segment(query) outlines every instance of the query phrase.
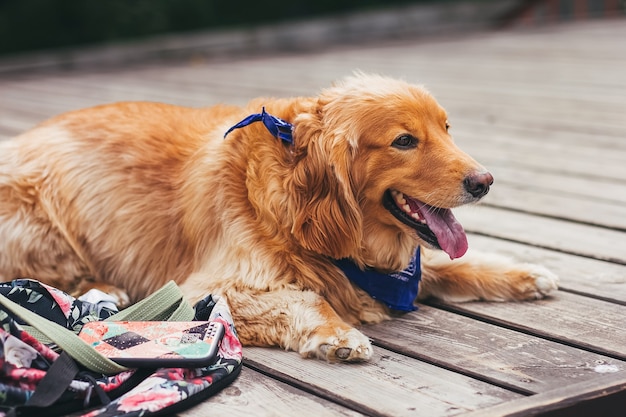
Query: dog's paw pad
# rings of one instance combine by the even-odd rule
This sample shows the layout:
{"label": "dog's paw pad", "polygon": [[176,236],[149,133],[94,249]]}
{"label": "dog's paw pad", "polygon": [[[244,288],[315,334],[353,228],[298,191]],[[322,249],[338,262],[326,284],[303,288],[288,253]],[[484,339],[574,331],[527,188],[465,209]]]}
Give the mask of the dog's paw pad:
{"label": "dog's paw pad", "polygon": [[335,344],[326,344],[319,345],[319,351],[323,357],[327,358],[333,356],[335,356],[337,359],[346,360],[349,356],[352,350],[351,348],[337,348]]}
{"label": "dog's paw pad", "polygon": [[345,361],[354,362],[367,360],[371,358],[373,351],[370,340],[356,329],[351,329],[347,330],[337,330],[333,336],[329,337],[320,336],[318,331],[318,336],[312,336],[301,351],[304,356],[316,356],[332,362],[341,361]]}

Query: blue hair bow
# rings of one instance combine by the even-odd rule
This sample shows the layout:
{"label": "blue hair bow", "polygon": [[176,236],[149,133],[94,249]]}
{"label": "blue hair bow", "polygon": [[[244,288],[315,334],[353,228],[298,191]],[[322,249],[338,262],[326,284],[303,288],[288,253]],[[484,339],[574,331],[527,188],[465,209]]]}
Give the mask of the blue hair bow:
{"label": "blue hair bow", "polygon": [[293,143],[293,138],[292,134],[293,126],[289,123],[279,118],[265,112],[265,107],[262,108],[262,113],[252,114],[233,126],[224,134],[224,138],[233,130],[247,126],[252,123],[262,121],[267,130],[275,137],[289,143]]}

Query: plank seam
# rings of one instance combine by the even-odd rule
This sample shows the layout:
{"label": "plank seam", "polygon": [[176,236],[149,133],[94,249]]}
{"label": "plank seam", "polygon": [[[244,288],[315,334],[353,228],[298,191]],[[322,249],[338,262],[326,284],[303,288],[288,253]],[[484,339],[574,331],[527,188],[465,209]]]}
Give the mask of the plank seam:
{"label": "plank seam", "polygon": [[508,237],[501,236],[494,234],[475,230],[468,228],[466,232],[477,235],[501,240],[516,243],[522,244],[542,249],[550,250],[556,252],[588,258],[620,265],[626,265],[626,261],[612,257],[604,258],[594,255],[556,248],[551,246],[528,242]]}
{"label": "plank seam", "polygon": [[257,362],[244,357],[243,362],[245,366],[251,369],[277,381],[281,382],[305,392],[351,410],[372,417],[389,417],[353,401],[342,398],[324,390],[305,383],[281,372],[272,369]]}
{"label": "plank seam", "polygon": [[471,378],[521,395],[528,396],[535,395],[536,392],[518,387],[498,380],[494,378],[490,378],[454,365],[443,362],[427,356],[414,353],[410,353],[402,350],[391,345],[387,345],[379,342],[375,339],[373,339],[373,345],[382,348],[403,356],[417,360],[457,374]]}
{"label": "plank seam", "polygon": [[422,303],[428,306],[457,314],[510,330],[560,344],[622,361],[626,361],[626,355],[600,349],[590,345],[578,343],[571,341],[566,338],[557,336],[553,336],[542,331],[534,330],[528,327],[486,316],[479,313],[475,313],[454,305],[448,304],[435,300],[427,300]]}
{"label": "plank seam", "polygon": [[566,221],[572,223],[594,227],[614,231],[622,232],[626,232],[626,228],[618,226],[609,226],[604,224],[587,221],[583,221],[566,217],[548,214],[539,212],[535,212],[523,209],[513,208],[509,206],[504,205],[500,205],[496,203],[489,203],[485,202],[480,205],[500,209],[502,209],[513,212],[531,215],[539,217],[557,220]]}
{"label": "plank seam", "polygon": [[577,290],[559,286],[559,291],[567,292],[568,293],[578,295],[597,300],[619,305],[626,306],[626,301],[621,300],[613,298],[597,295],[587,292]]}

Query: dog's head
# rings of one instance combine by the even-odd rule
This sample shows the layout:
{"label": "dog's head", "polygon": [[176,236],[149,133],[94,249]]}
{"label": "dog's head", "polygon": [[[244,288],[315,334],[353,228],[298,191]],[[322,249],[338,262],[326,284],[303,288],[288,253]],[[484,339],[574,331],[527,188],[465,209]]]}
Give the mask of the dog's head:
{"label": "dog's head", "polygon": [[299,114],[294,121],[294,162],[292,186],[294,223],[292,233],[304,248],[335,258],[349,257],[363,266],[368,265],[384,270],[397,270],[405,267],[418,244],[442,249],[452,258],[461,257],[467,249],[466,234],[449,209],[477,201],[487,193],[493,178],[483,167],[455,146],[448,131],[449,126],[446,112],[427,91],[420,87],[386,77],[357,74],[322,92],[309,111]]}

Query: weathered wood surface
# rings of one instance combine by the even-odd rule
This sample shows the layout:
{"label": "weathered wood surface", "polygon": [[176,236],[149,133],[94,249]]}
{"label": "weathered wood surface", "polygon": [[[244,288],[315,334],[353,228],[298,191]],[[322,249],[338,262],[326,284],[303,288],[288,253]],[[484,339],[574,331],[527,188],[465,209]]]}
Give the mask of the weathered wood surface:
{"label": "weathered wood surface", "polygon": [[547,338],[551,338],[590,350],[626,360],[626,319],[623,305],[616,304],[562,291],[549,298],[532,302],[534,309],[528,309],[526,305],[519,303],[470,303],[455,305],[453,310],[478,316],[491,322],[514,328],[526,333],[537,334]]}
{"label": "weathered wood surface", "polygon": [[625,274],[623,265],[597,260],[546,249],[538,248],[527,244],[498,240],[495,246],[492,238],[472,234],[469,238],[472,249],[486,251],[490,250],[509,257],[535,263],[540,263],[549,268],[561,277],[561,289],[583,294],[589,297],[604,299],[626,306],[626,285],[624,285]]}
{"label": "weathered wood surface", "polygon": [[337,402],[345,404],[366,414],[397,416],[413,415],[417,412],[427,415],[450,415],[465,411],[480,409],[519,397],[519,394],[458,374],[443,371],[439,368],[420,361],[407,361],[404,356],[381,348],[377,349],[372,359],[367,363],[345,366],[341,364],[330,364],[320,361],[311,361],[302,367],[302,358],[296,353],[257,348],[248,348],[245,355],[253,366],[277,374],[295,384],[299,384]]}
{"label": "weathered wood surface", "polygon": [[497,181],[482,205],[456,211],[469,233],[471,250],[493,251],[523,261],[544,264],[561,276],[561,291],[548,299],[526,303],[472,303],[452,305],[429,303],[416,312],[379,325],[363,327],[378,347],[371,363],[353,365],[333,364],[301,359],[298,355],[274,349],[245,349],[246,366],[240,378],[221,394],[180,415],[366,415],[389,416],[513,415],[538,414],[626,389],[626,76],[626,19],[558,26],[532,33],[509,31],[476,34],[462,39],[448,38],[334,48],[314,53],[184,62],[97,71],[0,77],[0,140],[11,137],[48,117],[67,110],[119,100],[153,100],[198,107],[223,102],[242,104],[252,97],[310,95],[353,70],[378,72],[425,84],[448,110],[456,142],[492,170]]}
{"label": "weathered wood surface", "polygon": [[304,409],[313,416],[334,416],[357,417],[362,416],[362,414],[319,397],[305,392],[290,385],[259,373],[253,369],[245,368],[235,382],[210,401],[210,413],[198,413],[198,407],[184,414],[192,416],[204,415],[209,416],[225,416],[244,417],[281,414],[287,416],[298,416]]}
{"label": "weathered wood surface", "polygon": [[[626,379],[623,374],[611,374],[601,380],[592,382],[586,381],[556,388],[549,391],[499,404],[490,408],[467,413],[464,417],[491,417],[495,416],[524,417],[542,415],[569,417],[578,416],[584,417],[596,415],[601,416],[622,416],[626,402],[626,397],[623,393],[626,389]],[[607,399],[607,395],[613,395]],[[601,402],[603,397],[605,401]]]}
{"label": "weathered wood surface", "polygon": [[[395,319],[393,326],[385,325],[368,326],[363,330],[377,345],[448,368],[456,370],[526,394],[542,392],[556,386],[562,386],[581,381],[596,378],[598,369],[620,362],[610,357],[594,354],[579,348],[575,348],[520,332],[504,328],[460,315],[427,306],[421,306],[419,311]],[[621,369],[619,365],[614,365],[614,370]]]}

